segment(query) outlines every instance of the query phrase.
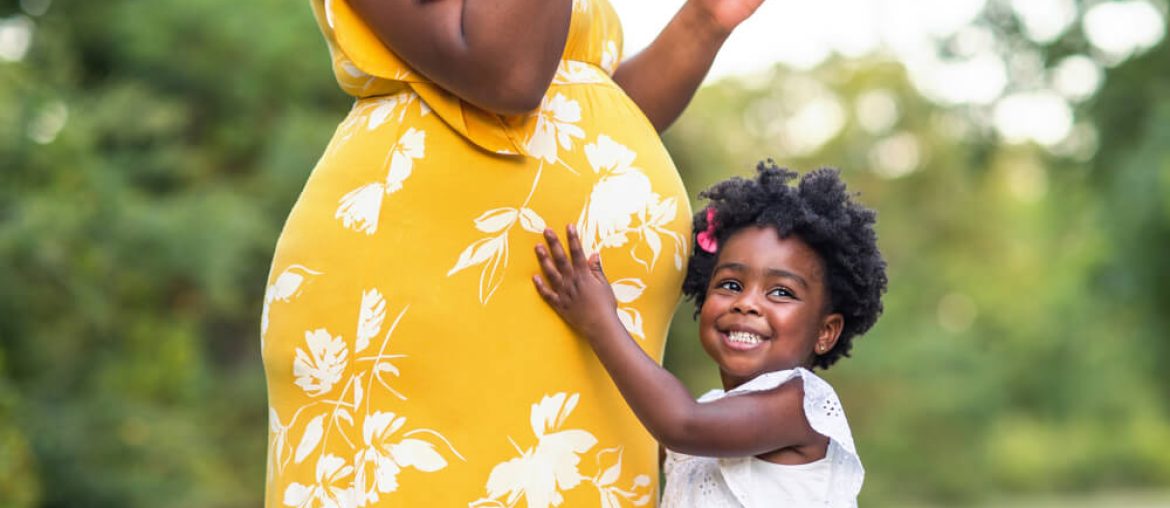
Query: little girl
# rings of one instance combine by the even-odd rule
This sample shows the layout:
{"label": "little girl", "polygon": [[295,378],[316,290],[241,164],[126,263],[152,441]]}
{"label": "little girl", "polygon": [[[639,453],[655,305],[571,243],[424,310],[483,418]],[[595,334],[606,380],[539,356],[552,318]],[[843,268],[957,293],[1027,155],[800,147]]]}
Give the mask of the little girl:
{"label": "little girl", "polygon": [[829,367],[850,351],[853,339],[870,329],[882,311],[881,296],[886,287],[885,264],[876,246],[875,213],[851,200],[836,170],[824,169],[806,174],[795,187],[788,185],[798,175],[769,163],[760,163],[756,179],[731,178],[699,195],[710,203],[694,217],[695,244],[682,292],[696,303],[701,346],[718,365],[724,390],[715,390],[694,401],[680,381],[646,355],[625,330],[616,313],[616,301],[596,254],[586,258],[574,227],[567,227],[568,254],[552,230],[545,230],[547,244],[535,247],[544,276],[533,276],[538,293],[579,334],[587,339],[623,396],[645,427],[666,448],[664,507],[855,506],[864,474],[842,407],[832,387],[808,369]]}

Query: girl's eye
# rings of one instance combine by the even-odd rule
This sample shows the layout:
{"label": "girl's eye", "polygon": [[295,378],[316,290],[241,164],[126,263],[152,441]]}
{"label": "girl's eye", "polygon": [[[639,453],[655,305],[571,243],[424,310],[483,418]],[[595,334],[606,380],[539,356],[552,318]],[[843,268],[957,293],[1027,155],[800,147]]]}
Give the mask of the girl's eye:
{"label": "girl's eye", "polygon": [[794,297],[793,293],[786,289],[787,288],[780,287],[772,289],[768,292],[768,296],[781,297]]}
{"label": "girl's eye", "polygon": [[740,291],[742,288],[739,283],[733,280],[725,280],[727,281],[722,281],[717,284],[715,288],[721,289],[725,289],[731,291]]}

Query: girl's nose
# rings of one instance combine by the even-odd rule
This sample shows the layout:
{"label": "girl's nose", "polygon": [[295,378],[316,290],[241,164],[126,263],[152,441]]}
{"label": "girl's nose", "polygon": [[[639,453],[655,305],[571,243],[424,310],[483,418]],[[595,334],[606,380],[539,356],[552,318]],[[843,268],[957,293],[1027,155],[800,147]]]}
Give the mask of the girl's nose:
{"label": "girl's nose", "polygon": [[759,303],[755,295],[749,291],[742,291],[733,303],[733,311],[738,313],[760,315]]}

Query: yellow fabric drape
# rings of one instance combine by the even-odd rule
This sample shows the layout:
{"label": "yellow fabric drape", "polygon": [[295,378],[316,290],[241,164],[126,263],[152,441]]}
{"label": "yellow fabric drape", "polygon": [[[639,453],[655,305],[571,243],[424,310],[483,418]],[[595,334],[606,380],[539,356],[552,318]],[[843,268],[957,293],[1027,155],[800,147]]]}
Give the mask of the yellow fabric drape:
{"label": "yellow fabric drape", "polygon": [[355,98],[353,108],[337,129],[291,211],[275,249],[260,325],[269,396],[267,506],[651,506],[657,491],[657,447],[622,400],[587,345],[574,335],[538,297],[529,278],[539,270],[532,252],[543,228],[576,224],[589,251],[601,254],[619,302],[618,316],[649,355],[660,359],[689,249],[690,209],[678,174],[652,126],[611,78],[621,54],[620,24],[606,0],[576,0],[563,60],[539,110],[506,118],[477,108],[427,81],[386,48],[344,0],[311,0],[341,89]]}

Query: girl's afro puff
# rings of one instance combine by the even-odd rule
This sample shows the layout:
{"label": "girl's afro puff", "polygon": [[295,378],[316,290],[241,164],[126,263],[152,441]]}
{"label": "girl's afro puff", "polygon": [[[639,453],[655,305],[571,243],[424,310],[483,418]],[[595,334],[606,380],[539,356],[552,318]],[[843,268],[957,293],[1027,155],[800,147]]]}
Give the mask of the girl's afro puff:
{"label": "girl's afro puff", "polygon": [[[885,263],[877,247],[874,225],[876,212],[852,201],[836,169],[824,168],[806,174],[794,188],[788,184],[799,176],[769,160],[758,164],[756,179],[735,177],[716,184],[698,196],[709,201],[708,208],[714,208],[714,235],[721,246],[736,232],[747,226],[773,227],[782,238],[795,234],[819,254],[824,264],[831,312],[843,314],[844,324],[839,339],[831,350],[816,357],[815,366],[826,369],[843,356],[849,356],[853,338],[864,333],[875,323],[883,308],[881,298],[886,289]],[[696,317],[704,301],[718,253],[708,253],[696,247],[690,259],[683,287],[684,296],[694,301]],[[696,234],[708,228],[706,208],[694,214],[693,229]]]}

